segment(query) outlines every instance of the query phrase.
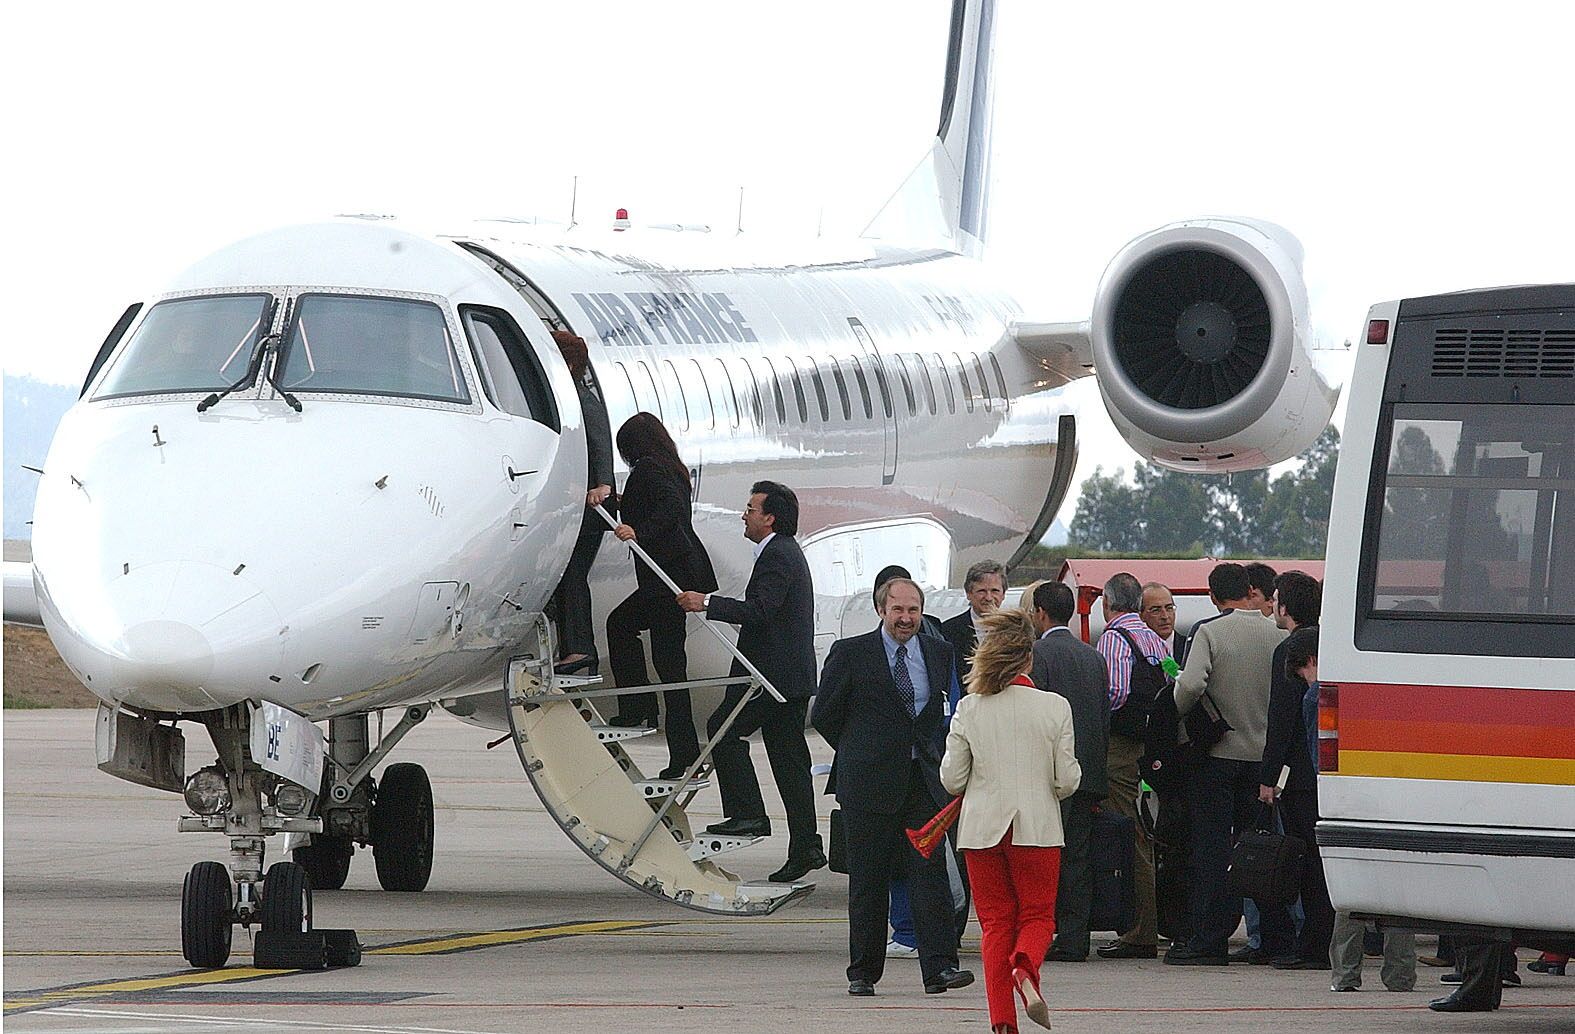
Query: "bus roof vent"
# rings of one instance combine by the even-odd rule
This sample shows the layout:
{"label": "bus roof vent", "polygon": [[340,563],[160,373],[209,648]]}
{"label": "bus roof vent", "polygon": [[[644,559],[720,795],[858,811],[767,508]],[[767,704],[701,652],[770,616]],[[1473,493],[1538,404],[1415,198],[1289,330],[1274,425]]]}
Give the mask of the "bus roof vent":
{"label": "bus roof vent", "polygon": [[1575,378],[1575,330],[1567,329],[1437,327],[1434,332],[1431,373],[1435,377],[1545,378]]}

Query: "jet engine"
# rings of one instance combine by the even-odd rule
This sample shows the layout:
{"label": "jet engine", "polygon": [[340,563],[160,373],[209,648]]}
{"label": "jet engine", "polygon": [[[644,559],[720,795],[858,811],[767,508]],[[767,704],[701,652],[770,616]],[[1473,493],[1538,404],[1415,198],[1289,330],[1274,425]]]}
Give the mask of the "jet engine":
{"label": "jet engine", "polygon": [[1307,290],[1302,278],[1303,248],[1293,235],[1274,224],[1238,219],[1208,219],[1167,225],[1133,240],[1113,259],[1100,282],[1089,332],[1098,383],[1108,412],[1128,444],[1144,457],[1171,469],[1217,472],[1257,469],[1299,455],[1327,425],[1339,393],[1312,364]]}

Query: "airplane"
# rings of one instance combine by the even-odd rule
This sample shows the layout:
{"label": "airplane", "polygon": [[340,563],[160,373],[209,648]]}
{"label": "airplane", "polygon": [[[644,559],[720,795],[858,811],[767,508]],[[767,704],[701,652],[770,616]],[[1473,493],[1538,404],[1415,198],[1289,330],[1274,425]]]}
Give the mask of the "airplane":
{"label": "airplane", "polygon": [[[185,796],[179,828],[227,837],[229,862],[198,862],[182,893],[182,951],[195,967],[224,965],[234,924],[309,930],[311,890],[342,886],[357,846],[370,847],[384,889],[417,892],[428,882],[434,853],[431,784],[418,765],[377,765],[435,706],[513,738],[529,777],[566,833],[611,874],[654,897],[718,914],[763,914],[803,895],[810,886],[743,882],[715,861],[731,844],[690,831],[683,807],[704,784],[697,769],[675,783],[647,778],[632,761],[597,708],[624,687],[556,677],[548,606],[585,515],[585,418],[550,329],[582,335],[614,428],[638,410],[661,416],[694,474],[694,519],[725,592],[743,587],[753,556],[738,521],[752,482],[766,476],[795,488],[817,595],[817,648],[821,656],[855,613],[868,627],[871,578],[886,563],[903,563],[926,586],[953,587],[969,564],[991,556],[1018,563],[1042,537],[1070,489],[1079,440],[1068,384],[1093,375],[1116,428],[1139,455],[1176,469],[1216,472],[1258,468],[1298,455],[1329,421],[1339,390],[1317,369],[1300,243],[1281,227],[1244,218],[1174,222],[1130,241],[1105,269],[1089,319],[1065,323],[1031,319],[978,262],[986,230],[994,14],[991,0],[954,0],[938,133],[920,164],[860,239],[781,245],[632,226],[623,211],[610,229],[483,222],[436,232],[380,218],[345,218],[263,232],[198,261],[155,296],[130,305],[97,351],[77,402],[61,421],[38,484],[30,601],[68,667],[99,699],[96,752],[104,772]],[[719,696],[732,649],[695,619],[688,653],[696,689]],[[634,586],[628,551],[607,540],[590,575],[598,619]],[[188,769],[184,726],[206,727],[217,760]],[[289,834],[293,860],[264,865],[269,839]],[[394,709],[401,720],[375,738],[368,717]]]}

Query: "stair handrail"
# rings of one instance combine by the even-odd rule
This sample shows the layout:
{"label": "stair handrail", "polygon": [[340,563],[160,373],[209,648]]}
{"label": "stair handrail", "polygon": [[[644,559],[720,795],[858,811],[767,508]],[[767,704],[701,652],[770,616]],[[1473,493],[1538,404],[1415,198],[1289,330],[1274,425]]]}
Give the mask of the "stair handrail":
{"label": "stair handrail", "polygon": [[[778,702],[785,703],[785,699],[775,687],[718,627],[709,620],[703,620],[702,624],[718,639],[770,696]],[[634,539],[625,543],[652,569],[673,592],[675,596],[683,591]],[[593,509],[614,529],[618,528],[620,522],[609,514],[602,504],[596,504]]]}

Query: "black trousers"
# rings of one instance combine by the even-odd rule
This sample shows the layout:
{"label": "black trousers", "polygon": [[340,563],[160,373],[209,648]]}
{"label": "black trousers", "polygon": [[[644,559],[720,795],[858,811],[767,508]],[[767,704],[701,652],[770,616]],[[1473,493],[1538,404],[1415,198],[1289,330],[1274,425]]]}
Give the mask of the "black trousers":
{"label": "black trousers", "polygon": [[[1232,894],[1227,884],[1231,857],[1238,836],[1257,820],[1260,763],[1208,757],[1194,765],[1187,791],[1192,829],[1191,855],[1194,881],[1192,914],[1195,928],[1190,944],[1198,953],[1213,956],[1227,955],[1229,939],[1241,920],[1241,898]],[[1260,907],[1262,949],[1274,956],[1290,955],[1294,949],[1294,926],[1288,907]]]}
{"label": "black trousers", "polygon": [[604,533],[608,530],[599,515],[587,511],[565,572],[553,599],[553,613],[557,626],[560,657],[576,653],[591,655],[596,654],[591,594],[588,583],[589,571],[599,550]]}
{"label": "black trousers", "polygon": [[1088,926],[1092,901],[1092,876],[1090,866],[1090,844],[1094,811],[1102,797],[1075,793],[1060,802],[1065,842],[1061,855],[1059,882],[1056,901],[1055,932],[1053,950],[1081,957],[1087,957],[1091,943]]}
{"label": "black trousers", "polygon": [[[763,692],[746,705],[726,735],[713,748],[712,755],[725,816],[731,819],[767,817],[764,802],[751,758],[748,737],[756,731],[761,732],[773,776],[786,809],[789,834],[788,857],[796,859],[822,852],[822,842],[817,829],[810,769],[811,759],[804,733],[808,699],[794,699],[778,702]],[[708,722],[708,736],[714,736],[746,691],[742,684],[729,687],[719,708],[712,714]]]}
{"label": "black trousers", "polygon": [[1513,964],[1506,964],[1513,953],[1509,945],[1466,938],[1455,941],[1456,967],[1462,978],[1458,995],[1484,1010],[1495,1010],[1501,1006],[1502,979],[1505,974],[1513,971]]}
{"label": "black trousers", "polygon": [[[610,613],[606,632],[611,671],[618,688],[649,684],[645,654],[639,637],[642,630],[650,630],[652,661],[659,677],[664,684],[687,681],[685,614],[671,594],[636,590]],[[666,711],[666,733],[671,766],[688,766],[699,756],[700,748],[693,720],[689,690],[675,690],[662,693]],[[620,715],[653,721],[659,716],[655,693],[618,696]]]}
{"label": "black trousers", "polygon": [[1191,823],[1186,794],[1187,780],[1184,776],[1159,794],[1159,807],[1154,839],[1156,906],[1159,933],[1173,942],[1184,944],[1189,942],[1194,931],[1190,900],[1194,883],[1190,858]]}
{"label": "black trousers", "polygon": [[1279,808],[1285,833],[1303,841],[1307,848],[1303,866],[1300,896],[1304,912],[1303,926],[1296,945],[1296,955],[1329,964],[1329,952],[1333,932],[1334,914],[1316,841],[1315,829],[1318,818],[1316,790],[1289,790],[1281,796]]}
{"label": "black trousers", "polygon": [[918,760],[910,768],[908,791],[900,812],[889,814],[842,805],[847,840],[850,965],[847,970],[848,979],[879,982],[885,967],[890,880],[894,877],[906,877],[918,948],[922,979],[929,981],[947,967],[956,965],[957,939],[952,898],[943,853],[938,850],[925,860],[907,838],[906,829],[921,827],[940,810],[925,783]]}

